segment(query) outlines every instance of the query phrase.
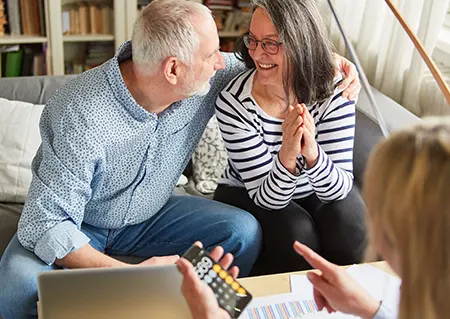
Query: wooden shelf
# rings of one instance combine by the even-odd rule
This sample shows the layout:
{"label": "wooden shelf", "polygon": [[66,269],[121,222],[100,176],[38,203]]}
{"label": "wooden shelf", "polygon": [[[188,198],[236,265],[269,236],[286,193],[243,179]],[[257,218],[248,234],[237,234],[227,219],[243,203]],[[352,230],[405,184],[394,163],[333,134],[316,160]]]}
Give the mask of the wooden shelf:
{"label": "wooden shelf", "polygon": [[231,31],[219,31],[219,37],[224,38],[237,38],[241,36],[242,34],[241,32]]}
{"label": "wooden shelf", "polygon": [[20,35],[16,36],[6,35],[0,37],[0,44],[20,44],[41,43],[45,43],[49,40],[45,37]]}
{"label": "wooden shelf", "polygon": [[114,35],[98,34],[88,34],[84,35],[64,35],[63,37],[63,41],[66,42],[93,42],[100,41],[105,42],[110,41],[114,41]]}

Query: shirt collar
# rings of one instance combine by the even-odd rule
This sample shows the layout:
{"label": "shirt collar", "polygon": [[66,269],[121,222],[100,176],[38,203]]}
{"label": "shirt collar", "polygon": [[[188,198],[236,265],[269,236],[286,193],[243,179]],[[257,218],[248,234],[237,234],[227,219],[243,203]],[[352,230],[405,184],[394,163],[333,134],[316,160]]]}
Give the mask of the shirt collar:
{"label": "shirt collar", "polygon": [[120,62],[124,61],[132,57],[132,48],[131,41],[127,41],[120,46],[116,52],[113,58],[104,63],[102,67],[105,73],[112,91],[116,98],[129,113],[138,121],[147,121],[150,119],[157,119],[157,115],[149,112],[139,105],[130,93],[123,79],[119,66]]}

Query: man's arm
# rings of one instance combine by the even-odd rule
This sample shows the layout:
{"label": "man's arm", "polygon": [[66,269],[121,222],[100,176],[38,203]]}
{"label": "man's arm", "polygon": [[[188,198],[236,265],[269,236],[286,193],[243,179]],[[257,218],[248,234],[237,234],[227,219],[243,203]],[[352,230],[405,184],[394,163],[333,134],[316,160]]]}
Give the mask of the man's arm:
{"label": "man's arm", "polygon": [[115,267],[121,267],[129,265],[108,256],[98,251],[88,244],[87,244],[75,251],[70,253],[61,259],[56,259],[55,262],[56,265],[66,268],[82,268]]}
{"label": "man's arm", "polygon": [[19,223],[17,234],[20,243],[27,249],[33,252],[43,261],[49,265],[53,264],[56,259],[61,259],[70,253],[78,250],[85,246],[90,240],[80,229],[84,218],[85,205],[91,199],[92,193],[91,184],[96,166],[99,162],[101,148],[96,148],[91,137],[92,133],[86,125],[86,119],[83,112],[66,99],[64,94],[57,94],[45,108],[41,118],[40,127],[42,142],[32,164],[32,170],[33,176],[28,195]]}

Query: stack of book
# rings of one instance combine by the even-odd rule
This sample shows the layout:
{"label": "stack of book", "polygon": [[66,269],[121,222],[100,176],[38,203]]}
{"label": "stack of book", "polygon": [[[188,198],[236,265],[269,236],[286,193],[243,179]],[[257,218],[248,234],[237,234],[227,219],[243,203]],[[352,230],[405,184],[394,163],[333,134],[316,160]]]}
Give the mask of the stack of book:
{"label": "stack of book", "polygon": [[109,59],[114,55],[115,48],[114,47],[114,43],[110,42],[99,42],[97,43],[88,43],[87,46],[80,51],[74,56],[73,56],[71,60],[65,61],[65,74],[79,74],[87,70],[91,69],[100,65]]}
{"label": "stack of book", "polygon": [[47,67],[45,57],[46,57],[47,43],[42,44],[13,45],[7,46],[0,46],[0,77],[12,77],[23,76],[42,75],[46,75],[46,69]]}
{"label": "stack of book", "polygon": [[5,33],[5,26],[7,23],[6,15],[5,13],[5,9],[3,1],[0,1],[0,36],[3,36]]}
{"label": "stack of book", "polygon": [[45,15],[44,0],[4,0],[6,6],[6,10],[0,10],[0,32],[1,34],[2,18],[2,11],[6,11],[8,17],[7,21],[2,21],[7,24],[6,28],[9,34],[15,36],[19,35],[40,36],[45,36]]}
{"label": "stack of book", "polygon": [[106,34],[110,35],[113,34],[113,11],[111,7],[105,4],[99,5],[95,3],[88,3],[83,2],[63,7],[62,15],[63,29],[63,34],[75,35],[98,34]]}

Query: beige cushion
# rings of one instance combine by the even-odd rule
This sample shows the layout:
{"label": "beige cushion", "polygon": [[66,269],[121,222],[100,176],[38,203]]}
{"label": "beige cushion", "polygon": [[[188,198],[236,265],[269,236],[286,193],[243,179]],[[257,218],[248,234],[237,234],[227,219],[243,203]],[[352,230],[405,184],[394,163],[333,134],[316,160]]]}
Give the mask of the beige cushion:
{"label": "beige cushion", "polygon": [[31,179],[31,163],[41,142],[39,131],[39,120],[44,106],[17,101],[11,101],[0,97],[0,202],[6,202],[23,203],[27,195]]}

